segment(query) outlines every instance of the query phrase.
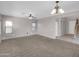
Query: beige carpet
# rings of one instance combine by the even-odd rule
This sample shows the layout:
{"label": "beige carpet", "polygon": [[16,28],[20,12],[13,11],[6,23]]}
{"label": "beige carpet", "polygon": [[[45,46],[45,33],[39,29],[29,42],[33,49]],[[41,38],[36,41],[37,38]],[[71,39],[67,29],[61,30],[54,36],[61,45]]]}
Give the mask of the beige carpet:
{"label": "beige carpet", "polygon": [[5,40],[1,42],[3,43],[0,44],[0,56],[3,57],[74,57],[79,56],[79,45],[74,44],[60,40],[56,39],[55,40],[51,39],[41,36],[37,35],[35,35],[28,37],[29,38],[25,37],[17,38]]}
{"label": "beige carpet", "polygon": [[73,34],[68,34],[61,36],[57,37],[57,39],[63,40],[69,42],[73,42],[71,43],[78,44],[79,46],[79,38],[77,37],[75,38]]}

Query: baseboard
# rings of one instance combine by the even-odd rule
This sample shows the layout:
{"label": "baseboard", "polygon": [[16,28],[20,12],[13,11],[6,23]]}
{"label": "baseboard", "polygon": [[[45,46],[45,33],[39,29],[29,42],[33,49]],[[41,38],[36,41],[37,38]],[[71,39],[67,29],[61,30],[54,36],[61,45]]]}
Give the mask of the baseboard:
{"label": "baseboard", "polygon": [[[7,37],[9,38],[3,37],[2,41],[3,40],[12,39],[24,37],[28,37],[26,36],[22,35],[24,36],[20,36],[12,37]],[[28,35],[28,36],[37,35],[35,34],[30,34],[32,35]]]}
{"label": "baseboard", "polygon": [[51,37],[44,35],[38,34],[38,35],[51,39],[56,39],[56,37]]}

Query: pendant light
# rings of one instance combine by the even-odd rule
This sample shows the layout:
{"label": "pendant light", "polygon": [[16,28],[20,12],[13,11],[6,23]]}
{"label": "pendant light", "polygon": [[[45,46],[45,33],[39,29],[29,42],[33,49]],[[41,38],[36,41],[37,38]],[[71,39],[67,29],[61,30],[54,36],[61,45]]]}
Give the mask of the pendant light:
{"label": "pendant light", "polygon": [[59,1],[56,1],[56,5],[52,11],[51,14],[63,14],[64,12],[64,10],[58,5],[59,3]]}

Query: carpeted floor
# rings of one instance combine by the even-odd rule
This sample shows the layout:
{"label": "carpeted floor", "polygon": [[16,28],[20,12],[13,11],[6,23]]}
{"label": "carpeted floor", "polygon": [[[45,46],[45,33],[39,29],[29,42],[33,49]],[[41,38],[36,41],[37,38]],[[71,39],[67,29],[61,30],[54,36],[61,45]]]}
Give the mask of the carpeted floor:
{"label": "carpeted floor", "polygon": [[[79,45],[79,38],[78,37],[74,37],[74,35],[72,34],[68,34],[58,37],[57,38],[57,39],[64,40],[65,41],[74,43]],[[78,36],[79,36],[79,35],[78,34]]]}
{"label": "carpeted floor", "polygon": [[52,39],[38,35],[35,35],[28,37],[29,38],[25,37],[17,38],[5,40],[1,42],[3,43],[0,43],[0,56],[3,57],[78,57],[79,55],[79,45],[78,45],[71,43],[56,39]]}

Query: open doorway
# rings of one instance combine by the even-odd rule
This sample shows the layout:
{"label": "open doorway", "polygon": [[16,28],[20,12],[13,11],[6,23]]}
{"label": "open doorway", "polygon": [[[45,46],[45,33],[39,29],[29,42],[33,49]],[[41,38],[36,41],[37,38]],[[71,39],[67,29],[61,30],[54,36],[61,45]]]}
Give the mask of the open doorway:
{"label": "open doorway", "polygon": [[58,35],[60,35],[56,38],[60,39],[65,40],[73,40],[74,38],[74,33],[75,35],[74,29],[75,31],[75,26],[76,20],[74,19],[66,18],[62,18],[61,21],[58,21]]}

